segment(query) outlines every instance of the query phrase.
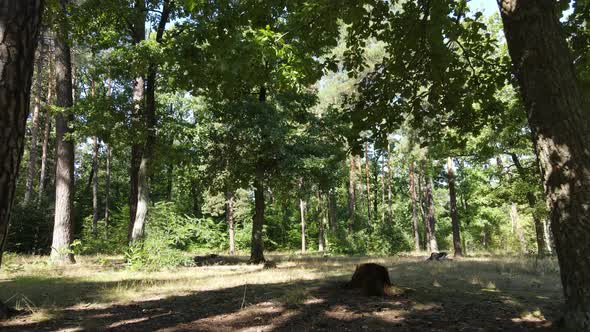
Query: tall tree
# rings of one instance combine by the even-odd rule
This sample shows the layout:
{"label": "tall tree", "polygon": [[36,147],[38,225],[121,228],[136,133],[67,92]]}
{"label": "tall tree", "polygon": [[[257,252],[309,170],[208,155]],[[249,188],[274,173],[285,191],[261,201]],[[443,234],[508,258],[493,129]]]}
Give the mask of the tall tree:
{"label": "tall tree", "polygon": [[229,254],[234,256],[235,252],[235,239],[234,216],[234,194],[230,191],[225,192],[226,206],[226,221],[228,225],[229,237]]}
{"label": "tall tree", "polygon": [[93,141],[92,167],[92,204],[93,208],[92,229],[93,236],[97,236],[98,221],[100,218],[99,214],[98,179],[98,175],[99,167],[98,163],[99,147],[99,140],[97,136],[93,136]]}
{"label": "tall tree", "polygon": [[[145,110],[144,114],[145,128],[145,143],[142,151],[142,155],[137,178],[137,209],[131,236],[131,242],[137,241],[143,237],[148,210],[149,196],[149,186],[148,182],[150,169],[156,142],[156,126],[157,122],[156,113],[156,103],[155,94],[157,85],[156,78],[157,80],[158,65],[152,62],[148,66],[145,91]],[[170,0],[164,0],[161,15],[157,26],[155,39],[158,44],[162,43],[165,27],[169,20],[171,12],[171,4]]]}
{"label": "tall tree", "polygon": [[366,192],[367,208],[367,212],[368,222],[371,223],[371,198],[370,177],[369,156],[369,147],[368,143],[365,143],[364,149],[365,157],[365,164],[366,186]]}
{"label": "tall tree", "polygon": [[24,147],[26,121],[29,114],[30,89],[31,85],[33,64],[43,5],[43,0],[23,0],[21,1],[9,1],[0,6],[0,24],[3,28],[0,32],[0,48],[9,51],[0,52],[0,61],[3,65],[0,78],[0,123],[4,133],[0,139],[0,160],[2,164],[0,171],[0,265],[2,261],[2,252],[6,243],[6,236],[10,219],[10,214],[15,194],[16,181]]}
{"label": "tall tree", "polygon": [[[128,200],[129,208],[128,241],[132,242],[132,235],[136,219],[138,199],[138,175],[143,152],[143,145],[139,139],[142,126],[142,117],[145,107],[145,102],[144,98],[145,90],[145,80],[143,75],[136,75],[133,81],[132,92],[133,107],[131,117],[131,127],[134,134],[131,150],[131,155],[129,173],[130,188]],[[146,38],[145,26],[147,17],[147,10],[145,0],[135,0],[133,5],[134,11],[132,18],[130,29],[133,44],[138,45]]]}
{"label": "tall tree", "polygon": [[391,223],[393,219],[392,200],[393,199],[392,194],[392,190],[391,179],[392,175],[391,162],[391,144],[388,139],[387,146],[387,171],[385,174],[387,177],[387,209],[388,219],[390,223]]}
{"label": "tall tree", "polygon": [[418,204],[416,183],[415,174],[415,168],[413,160],[410,164],[409,173],[409,183],[410,195],[412,206],[412,228],[414,240],[414,249],[416,252],[420,251],[420,242],[418,228],[418,216],[417,212]]}
{"label": "tall tree", "polygon": [[527,112],[529,124],[533,134],[535,149],[539,158],[546,193],[551,211],[551,224],[557,251],[566,305],[563,322],[567,328],[573,331],[590,331],[590,325],[590,240],[590,210],[590,151],[587,144],[590,133],[590,114],[583,100],[570,53],[563,34],[556,1],[544,0],[531,1],[519,0],[498,1],[509,51]]}
{"label": "tall tree", "polygon": [[352,233],[353,228],[355,219],[356,199],[356,179],[355,170],[356,168],[354,155],[350,155],[349,175],[348,198],[348,208],[349,216],[348,227],[349,233]]}
{"label": "tall tree", "polygon": [[[542,257],[547,254],[547,247],[545,239],[545,224],[536,211],[537,199],[533,191],[529,190],[526,192],[526,196],[529,206],[533,211],[532,215],[536,233],[537,251],[538,256]],[[526,171],[522,165],[518,156],[516,153],[511,153],[510,155],[519,175],[523,181],[528,181],[528,177]]]}
{"label": "tall tree", "polygon": [[455,179],[454,164],[452,158],[449,157],[447,161],[447,177],[449,189],[450,210],[452,227],[454,254],[455,257],[462,257],[463,255],[462,244],[460,234],[459,215],[458,217],[457,206],[456,194],[455,185]]}
{"label": "tall tree", "polygon": [[74,167],[74,147],[73,138],[67,136],[70,132],[69,125],[74,120],[70,109],[73,105],[73,100],[71,52],[68,37],[69,33],[67,15],[68,0],[60,0],[59,4],[61,19],[55,41],[55,65],[56,87],[56,106],[62,108],[56,116],[56,167],[55,212],[53,238],[51,249],[51,260],[57,263],[75,263],[74,257],[70,249],[73,227]]}
{"label": "tall tree", "polygon": [[427,174],[424,179],[425,185],[424,197],[425,213],[425,225],[427,236],[428,243],[428,247],[429,251],[433,252],[437,252],[438,248],[435,229],[435,211],[433,194],[432,181],[431,177]]}
{"label": "tall tree", "polygon": [[35,93],[34,105],[32,117],[31,130],[31,137],[29,151],[29,159],[27,168],[26,189],[25,187],[24,203],[27,204],[30,202],[33,192],[35,173],[35,167],[37,162],[38,138],[39,118],[41,110],[42,79],[43,63],[44,54],[42,46],[38,51],[39,56],[37,62],[36,74]]}
{"label": "tall tree", "polygon": [[55,77],[54,76],[54,63],[52,53],[51,51],[47,53],[49,58],[48,63],[49,68],[47,90],[47,106],[45,110],[44,130],[43,137],[41,161],[38,192],[38,205],[40,205],[44,194],[46,178],[48,156],[49,142],[51,130],[52,115],[51,117],[50,107],[53,103],[53,97]]}

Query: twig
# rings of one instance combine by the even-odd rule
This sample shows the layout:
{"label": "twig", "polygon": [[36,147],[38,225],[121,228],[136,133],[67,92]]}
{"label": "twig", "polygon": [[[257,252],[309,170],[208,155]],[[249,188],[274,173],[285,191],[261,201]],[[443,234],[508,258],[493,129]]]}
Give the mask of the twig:
{"label": "twig", "polygon": [[245,302],[246,292],[247,288],[247,284],[245,284],[244,287],[244,291],[242,303],[240,309],[240,310],[243,309]]}

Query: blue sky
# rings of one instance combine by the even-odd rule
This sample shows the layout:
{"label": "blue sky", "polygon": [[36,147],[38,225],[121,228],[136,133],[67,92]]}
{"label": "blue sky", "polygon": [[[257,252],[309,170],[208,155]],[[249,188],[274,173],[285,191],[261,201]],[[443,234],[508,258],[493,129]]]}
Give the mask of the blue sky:
{"label": "blue sky", "polygon": [[496,0],[472,0],[468,3],[472,11],[480,10],[487,16],[488,16],[497,12],[498,10],[498,6]]}

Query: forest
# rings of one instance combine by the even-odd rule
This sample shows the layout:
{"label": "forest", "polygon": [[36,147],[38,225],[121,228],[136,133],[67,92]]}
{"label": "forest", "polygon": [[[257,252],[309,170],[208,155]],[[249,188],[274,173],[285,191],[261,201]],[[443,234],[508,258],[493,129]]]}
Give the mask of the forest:
{"label": "forest", "polygon": [[[5,331],[61,330],[272,331],[277,330],[492,331],[590,331],[590,27],[590,0],[157,0],[0,0],[0,323]],[[365,270],[369,281],[354,284]]]}

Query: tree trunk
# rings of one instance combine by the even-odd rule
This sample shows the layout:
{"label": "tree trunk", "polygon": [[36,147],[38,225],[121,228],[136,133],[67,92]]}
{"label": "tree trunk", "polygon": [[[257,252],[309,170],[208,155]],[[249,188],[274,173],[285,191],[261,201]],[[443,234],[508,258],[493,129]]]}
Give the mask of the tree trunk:
{"label": "tree trunk", "polygon": [[52,119],[50,106],[53,104],[53,95],[55,79],[54,74],[54,61],[50,51],[48,55],[49,61],[48,59],[49,72],[48,76],[47,107],[45,111],[44,136],[42,150],[38,195],[37,205],[40,206],[42,202],[46,183],[47,165],[47,161],[49,145],[49,141],[51,132],[51,123]]}
{"label": "tree trunk", "polygon": [[[142,154],[137,177],[137,208],[133,227],[131,235],[131,243],[143,239],[147,217],[149,199],[149,179],[150,169],[156,142],[156,128],[157,124],[156,115],[156,107],[155,92],[157,84],[156,79],[158,66],[151,62],[148,67],[148,71],[145,90],[145,108],[144,117],[146,133],[145,134],[145,143]],[[165,0],[156,32],[156,41],[159,45],[162,42],[165,26],[168,21],[170,13],[170,0]]]}
{"label": "tree trunk", "polygon": [[[544,257],[547,253],[547,249],[545,239],[545,230],[544,223],[536,212],[535,213],[537,202],[536,197],[532,191],[528,191],[526,195],[529,206],[532,211],[532,215],[536,233],[536,240],[538,249],[537,253],[539,257]],[[510,155],[514,163],[518,173],[522,180],[526,182],[528,180],[527,178],[526,171],[520,162],[519,158],[515,153],[511,153]]]}
{"label": "tree trunk", "polygon": [[429,252],[437,252],[438,248],[435,229],[435,211],[433,195],[432,188],[432,180],[429,176],[425,176],[425,190],[424,194],[425,196],[426,216],[425,223],[427,236],[429,247]]}
{"label": "tree trunk", "polygon": [[256,264],[264,262],[265,260],[263,252],[264,251],[263,240],[263,229],[265,208],[264,193],[265,190],[264,185],[264,169],[259,165],[257,168],[254,182],[255,198],[255,212],[253,216],[253,220],[251,244],[251,250],[250,263]]}
{"label": "tree trunk", "polygon": [[356,185],[355,176],[356,178],[355,171],[356,166],[355,163],[355,158],[352,154],[350,157],[349,179],[348,196],[348,202],[349,218],[348,229],[350,234],[352,233],[354,224],[356,204]]}
{"label": "tree trunk", "polygon": [[389,141],[388,140],[387,147],[387,170],[386,174],[387,178],[387,207],[389,223],[393,223],[392,197],[392,190],[391,179],[392,175],[391,160],[391,145]]}
{"label": "tree trunk", "polygon": [[98,166],[99,142],[98,137],[94,136],[93,139],[93,155],[92,166],[93,170],[92,185],[92,194],[93,210],[92,233],[95,238],[97,235],[97,229],[99,217],[98,186]]}
{"label": "tree trunk", "polygon": [[37,69],[35,89],[36,90],[35,97],[31,128],[31,139],[29,151],[29,159],[27,169],[27,173],[26,186],[24,198],[24,204],[26,205],[30,202],[33,192],[35,173],[35,168],[37,160],[37,145],[38,137],[39,117],[41,109],[42,80],[43,58],[43,52],[39,52],[39,58],[37,62]]}
{"label": "tree trunk", "polygon": [[420,242],[418,228],[417,202],[416,191],[416,187],[414,167],[414,161],[410,165],[409,176],[410,196],[412,204],[412,228],[414,240],[414,249],[416,252],[420,251]]}
{"label": "tree trunk", "polygon": [[573,64],[560,23],[555,1],[545,0],[530,1],[518,0],[499,1],[507,43],[528,115],[529,125],[532,131],[551,212],[551,224],[560,266],[560,271],[566,303],[564,321],[567,328],[573,331],[590,331],[590,240],[590,190],[590,151],[587,146],[590,135],[590,113],[584,103],[581,90],[578,84]]}
{"label": "tree trunk", "polygon": [[325,235],[326,213],[324,207],[323,209],[323,204],[321,194],[319,190],[317,192],[318,207],[317,208],[318,230],[318,251],[322,253],[325,249]]}
{"label": "tree trunk", "polygon": [[301,252],[304,253],[306,252],[306,240],[305,236],[306,228],[305,218],[306,202],[302,199],[300,197],[299,202],[300,213],[301,233]]}
{"label": "tree trunk", "polygon": [[333,188],[329,190],[328,201],[329,223],[331,231],[336,231],[337,229],[337,209],[336,204],[337,202],[334,188]]}
{"label": "tree trunk", "polygon": [[226,221],[228,225],[229,235],[229,254],[234,256],[235,252],[235,234],[233,214],[234,214],[234,194],[230,191],[226,191]]}
{"label": "tree trunk", "polygon": [[69,124],[74,121],[70,109],[73,105],[72,86],[72,72],[70,47],[66,38],[68,34],[66,6],[69,0],[60,0],[61,14],[64,19],[61,24],[55,40],[56,80],[56,106],[65,109],[56,116],[56,145],[57,149],[56,164],[56,173],[55,212],[53,238],[51,249],[51,261],[61,264],[75,263],[74,257],[70,250],[70,246],[72,238],[73,224],[74,170],[74,144],[71,137],[66,137],[70,133]]}
{"label": "tree trunk", "polygon": [[381,204],[382,208],[381,209],[381,218],[383,223],[385,223],[386,219],[386,197],[385,180],[384,169],[382,169],[382,174],[380,175],[381,185]]}
{"label": "tree trunk", "polygon": [[40,23],[42,7],[42,0],[22,0],[20,1],[11,1],[0,7],[0,61],[2,68],[0,72],[0,121],[2,125],[0,139],[0,161],[2,165],[0,169],[0,265],[2,260],[2,252],[5,246],[11,210],[14,199],[17,176],[23,152],[27,118],[29,114],[30,91],[35,50]]}
{"label": "tree trunk", "polygon": [[517,205],[514,203],[511,204],[510,215],[513,227],[514,228],[518,238],[520,245],[520,250],[523,254],[527,252],[527,245],[523,230],[520,221],[520,217],[518,213]]}
{"label": "tree trunk", "polygon": [[105,197],[105,203],[104,201],[105,207],[104,219],[105,225],[105,231],[108,238],[108,229],[110,218],[110,197],[111,175],[112,153],[110,144],[106,144],[106,162]]}
{"label": "tree trunk", "polygon": [[369,158],[368,143],[365,143],[365,164],[366,184],[366,188],[367,210],[367,215],[369,224],[371,224],[372,220],[371,211],[371,200],[370,179],[370,175]]}
{"label": "tree trunk", "polygon": [[[145,107],[145,102],[144,98],[145,90],[145,81],[143,76],[138,76],[133,80],[132,93],[133,106],[131,117],[131,130],[133,134],[133,142],[131,148],[131,153],[129,173],[130,188],[128,200],[129,208],[128,243],[132,243],[132,236],[137,212],[138,188],[138,176],[143,153],[143,146],[138,138],[141,137],[142,119]],[[145,23],[147,15],[145,0],[135,0],[134,5],[136,12],[134,16],[133,27],[133,34],[132,38],[134,44],[139,44],[146,38],[145,27]]]}
{"label": "tree trunk", "polygon": [[456,195],[455,186],[455,178],[453,160],[449,156],[447,163],[447,171],[449,191],[450,207],[450,211],[452,224],[454,255],[456,257],[462,257],[463,253],[461,240],[460,233],[460,228],[459,219],[457,211]]}

